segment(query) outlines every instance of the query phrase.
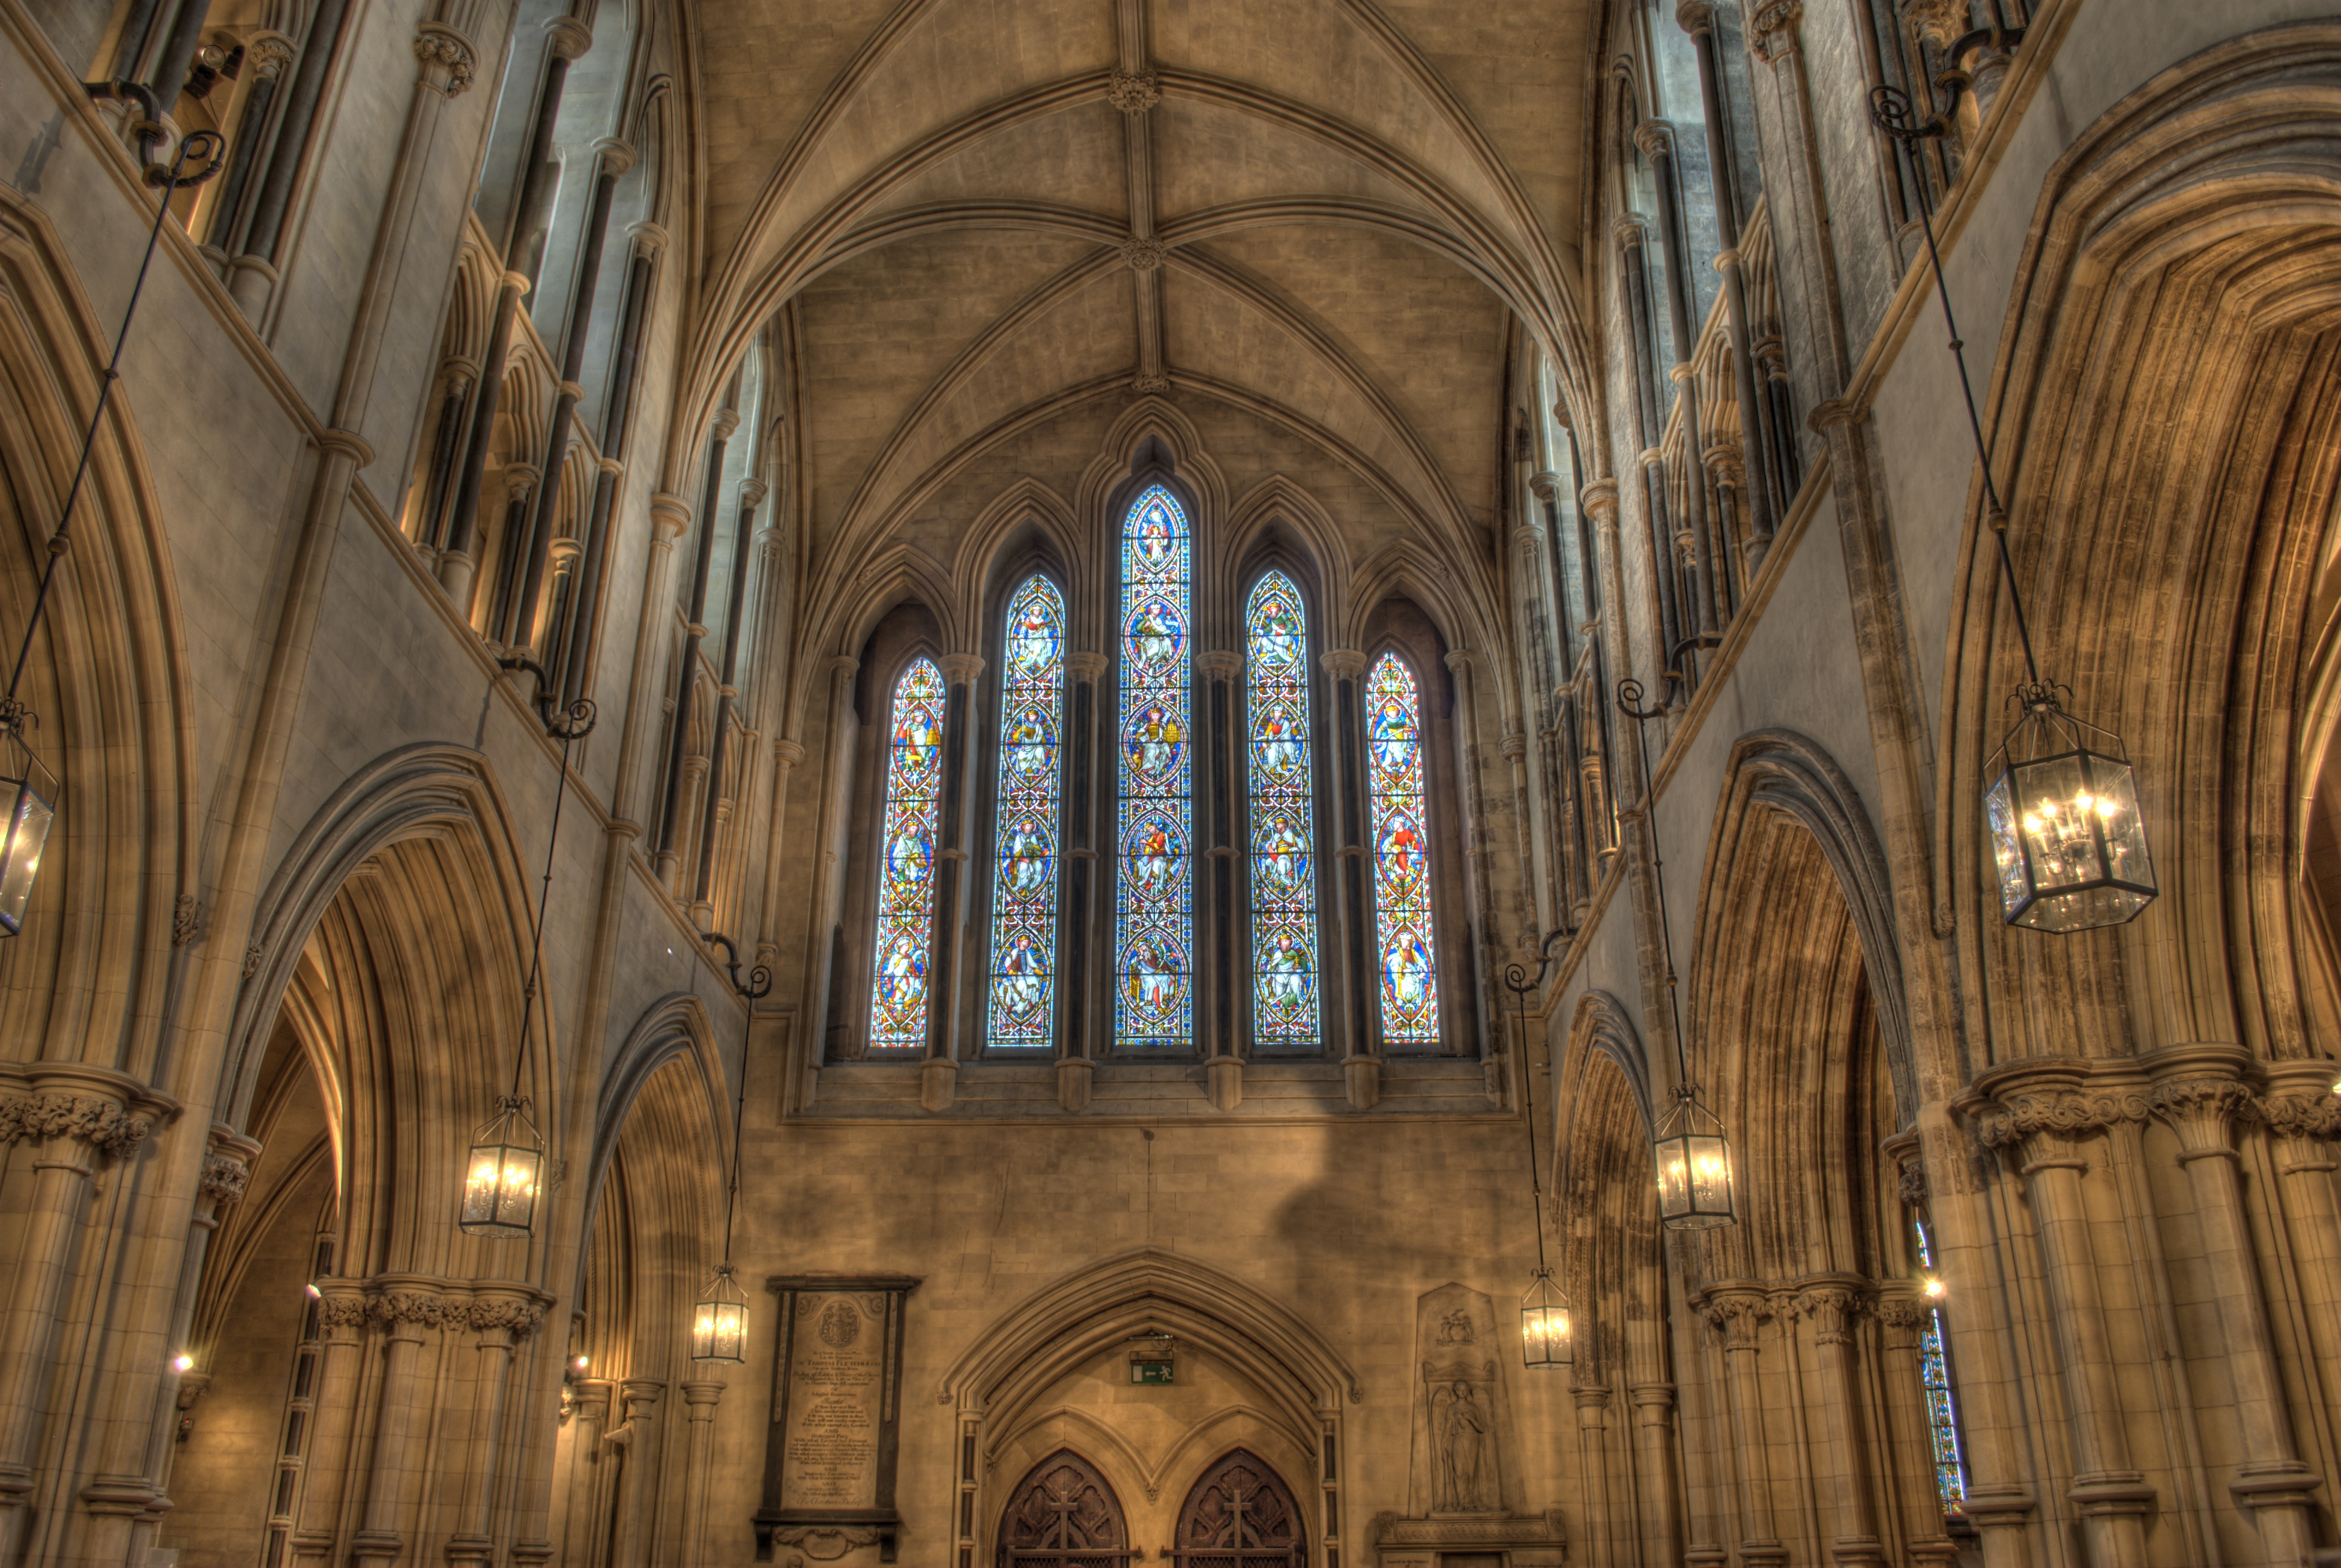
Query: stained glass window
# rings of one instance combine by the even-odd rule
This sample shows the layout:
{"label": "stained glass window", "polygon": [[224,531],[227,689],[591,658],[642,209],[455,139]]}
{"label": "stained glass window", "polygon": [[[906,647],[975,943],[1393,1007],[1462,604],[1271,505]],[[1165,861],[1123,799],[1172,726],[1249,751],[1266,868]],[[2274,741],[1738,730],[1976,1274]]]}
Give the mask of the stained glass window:
{"label": "stained glass window", "polygon": [[1396,653],[1384,653],[1369,671],[1365,700],[1369,735],[1369,783],[1383,1037],[1386,1044],[1436,1044],[1439,1037],[1439,1001],[1436,973],[1420,697],[1416,679]]}
{"label": "stained glass window", "polygon": [[[1945,1327],[1940,1309],[1929,1306],[1919,1345],[1921,1370],[1938,1495],[1947,1518],[1964,1514],[1965,1478],[1957,1414],[1948,1370]],[[1934,1267],[1929,1240],[1923,1222],[1913,1219],[1920,1266],[1930,1274]]]}
{"label": "stained glass window", "polygon": [[1159,484],[1141,494],[1125,517],[1121,542],[1119,810],[1117,821],[1116,1040],[1122,1047],[1190,1047],[1191,944],[1190,684],[1190,628],[1189,608],[1190,543],[1187,521],[1178,501]]}
{"label": "stained glass window", "polygon": [[1254,1034],[1260,1045],[1312,1047],[1319,1043],[1318,944],[1306,632],[1300,592],[1283,572],[1270,571],[1259,580],[1246,603],[1246,629]]}
{"label": "stained glass window", "polygon": [[881,849],[869,1047],[880,1051],[920,1048],[926,1041],[929,1007],[928,975],[935,897],[935,847],[940,811],[941,768],[946,689],[937,666],[922,657],[908,666],[895,686],[891,705],[884,816]]}
{"label": "stained glass window", "polygon": [[1049,1047],[1053,1039],[1054,962],[1058,899],[1061,739],[1064,668],[1065,605],[1056,586],[1036,574],[1018,590],[1007,607],[1001,692],[1001,730],[997,797],[997,871],[992,900],[990,1046],[1011,1047]]}

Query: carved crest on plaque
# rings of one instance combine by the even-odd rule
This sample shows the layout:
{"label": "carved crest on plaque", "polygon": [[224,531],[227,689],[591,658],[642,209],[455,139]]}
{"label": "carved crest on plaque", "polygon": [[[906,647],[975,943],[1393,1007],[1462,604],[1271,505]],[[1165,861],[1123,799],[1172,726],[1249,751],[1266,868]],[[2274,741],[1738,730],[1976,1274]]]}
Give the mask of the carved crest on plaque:
{"label": "carved crest on plaque", "polygon": [[860,1335],[862,1327],[861,1315],[854,1306],[843,1300],[832,1300],[822,1312],[819,1324],[819,1334],[822,1341],[833,1348],[842,1350],[853,1345]]}

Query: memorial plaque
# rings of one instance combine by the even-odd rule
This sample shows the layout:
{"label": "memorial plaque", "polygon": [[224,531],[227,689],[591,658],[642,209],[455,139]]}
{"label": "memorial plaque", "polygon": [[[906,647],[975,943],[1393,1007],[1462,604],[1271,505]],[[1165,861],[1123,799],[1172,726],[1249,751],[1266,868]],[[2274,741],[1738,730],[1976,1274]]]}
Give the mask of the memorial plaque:
{"label": "memorial plaque", "polygon": [[917,1280],[903,1276],[811,1276],[773,1277],[766,1285],[779,1299],[773,1395],[768,1435],[763,1506],[754,1514],[759,1562],[772,1561],[773,1544],[802,1545],[817,1536],[824,1549],[878,1545],[882,1562],[892,1563],[899,1523],[893,1495],[900,1402],[903,1307]]}

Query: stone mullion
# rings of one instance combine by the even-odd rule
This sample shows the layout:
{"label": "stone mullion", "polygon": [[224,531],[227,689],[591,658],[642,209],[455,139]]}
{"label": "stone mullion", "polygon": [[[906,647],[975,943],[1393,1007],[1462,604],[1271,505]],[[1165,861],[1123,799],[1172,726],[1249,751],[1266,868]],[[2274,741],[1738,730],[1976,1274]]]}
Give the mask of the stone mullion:
{"label": "stone mullion", "polygon": [[2247,1054],[2233,1048],[2196,1047],[2157,1051],[2148,1058],[2159,1075],[2151,1095],[2154,1110],[2176,1133],[2202,1238],[2204,1275],[2216,1287],[2220,1336],[2243,1454],[2228,1488],[2237,1504],[2254,1518],[2271,1563],[2305,1563],[2316,1544],[2314,1494],[2321,1481],[2296,1454],[2285,1387],[2258,1283],[2258,1259],[2230,1135],[2234,1117],[2251,1113],[2254,1096],[2239,1077],[2251,1064]]}
{"label": "stone mullion", "polygon": [[1831,1556],[1838,1563],[1884,1564],[1887,1561],[1874,1512],[1874,1477],[1866,1460],[1872,1451],[1865,1430],[1863,1389],[1856,1338],[1858,1315],[1865,1305],[1866,1282],[1849,1278],[1841,1283],[1825,1278],[1801,1293],[1796,1301],[1799,1314],[1812,1323],[1821,1392],[1821,1413],[1827,1432],[1826,1470],[1820,1493],[1827,1499]]}
{"label": "stone mullion", "polygon": [[[1765,477],[1770,470],[1767,454],[1777,440],[1768,411],[1758,392],[1744,275],[1738,249],[1744,220],[1735,202],[1723,155],[1714,157],[1711,181],[1719,234],[1725,247],[1715,263],[1721,274],[1745,470],[1755,481],[1747,488],[1752,536],[1742,546],[1746,571],[1752,580],[1770,545],[1788,497],[1774,495]],[[1727,123],[1720,84],[1721,62],[1713,28],[1714,0],[1678,0],[1678,23],[1692,36],[1698,65],[1704,116],[1719,144]]]}
{"label": "stone mullion", "polygon": [[1644,247],[1648,242],[1648,223],[1636,213],[1619,219],[1614,229],[1629,324],[1626,345],[1626,369],[1635,394],[1629,401],[1633,442],[1639,450],[1634,462],[1640,474],[1659,611],[1659,641],[1656,663],[1661,672],[1658,700],[1669,707],[1679,698],[1679,680],[1673,680],[1677,650],[1684,636],[1678,603],[1678,581],[1663,480],[1657,468],[1658,418],[1651,369],[1641,362],[1655,342]]}
{"label": "stone mullion", "polygon": [[974,1044],[964,1036],[969,1021],[960,982],[961,952],[967,941],[967,888],[970,735],[973,687],[985,661],[970,652],[945,655],[939,660],[947,687],[932,945],[930,966],[928,1037],[921,1074],[921,1104],[930,1111],[946,1110],[951,1102],[960,1057]]}
{"label": "stone mullion", "polygon": [[2131,1464],[2128,1437],[2103,1307],[2082,1180],[2091,1164],[2083,1140],[2115,1121],[2141,1119],[2147,1109],[2143,1097],[2131,1092],[2084,1096],[2073,1090],[2086,1076],[2069,1063],[2056,1067],[2019,1064],[1986,1076],[1969,1094],[1979,1111],[1984,1143],[2015,1156],[2031,1198],[2076,1468],[2067,1499],[2077,1507],[2094,1563],[2126,1563],[2146,1561],[2144,1513],[2154,1505],[2155,1491]]}
{"label": "stone mullion", "polygon": [[1322,656],[1323,667],[1333,679],[1333,710],[1331,731],[1335,740],[1335,824],[1338,833],[1337,858],[1341,870],[1340,918],[1345,997],[1348,1003],[1347,1046],[1343,1065],[1348,1098],[1353,1109],[1370,1109],[1379,1098],[1380,1043],[1378,1012],[1370,993],[1373,974],[1373,930],[1365,845],[1366,818],[1361,680],[1365,669],[1365,654],[1353,650],[1332,650]]}
{"label": "stone mullion", "polygon": [[1244,1042],[1240,1022],[1247,1011],[1238,983],[1250,970],[1240,947],[1249,932],[1238,914],[1235,880],[1242,860],[1237,849],[1240,811],[1237,789],[1239,716],[1242,709],[1238,682],[1245,665],[1240,654],[1218,650],[1195,655],[1194,670],[1205,680],[1206,743],[1200,751],[1208,808],[1208,933],[1209,971],[1197,996],[1208,998],[1209,1017],[1201,1030],[1210,1096],[1215,1109],[1232,1110],[1240,1102]]}
{"label": "stone mullion", "polygon": [[1099,1017],[1090,969],[1101,918],[1091,904],[1106,883],[1098,877],[1098,733],[1101,721],[1098,686],[1109,665],[1104,654],[1083,652],[1067,654],[1064,665],[1071,681],[1066,733],[1071,743],[1063,792],[1066,843],[1063,914],[1060,923],[1062,949],[1059,961],[1061,1044],[1058,1059],[1060,1104],[1068,1111],[1079,1111],[1089,1104],[1094,1051],[1089,1026]]}
{"label": "stone mullion", "polygon": [[[1696,634],[1705,646],[1718,639],[1725,614],[1701,461],[1702,434],[1692,355],[1697,348],[1689,284],[1690,254],[1683,233],[1680,192],[1674,164],[1672,126],[1661,122],[1649,122],[1637,128],[1635,141],[1651,164],[1656,185],[1661,242],[1667,257],[1667,307],[1677,362],[1667,372],[1676,387],[1679,410],[1687,511],[1683,530],[1689,540],[1694,615],[1685,618],[1684,636]],[[1663,417],[1652,444],[1663,440]]]}

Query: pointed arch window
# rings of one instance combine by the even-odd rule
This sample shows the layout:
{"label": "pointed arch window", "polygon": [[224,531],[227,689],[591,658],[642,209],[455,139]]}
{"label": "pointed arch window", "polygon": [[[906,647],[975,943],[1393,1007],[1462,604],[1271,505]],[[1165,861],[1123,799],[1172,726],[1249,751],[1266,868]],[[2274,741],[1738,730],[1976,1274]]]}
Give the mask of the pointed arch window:
{"label": "pointed arch window", "polygon": [[890,705],[884,819],[881,842],[869,1047],[878,1052],[918,1049],[926,1044],[930,1004],[928,979],[935,908],[935,849],[940,813],[941,773],[946,690],[939,669],[923,656],[913,660],[898,679]]}
{"label": "pointed arch window", "polygon": [[1182,507],[1164,487],[1155,484],[1140,495],[1124,516],[1118,623],[1121,657],[1119,681],[1115,1040],[1124,1049],[1190,1048],[1192,1042],[1190,716],[1190,534]]}
{"label": "pointed arch window", "polygon": [[1386,1045],[1436,1045],[1440,1036],[1440,1001],[1437,976],[1420,691],[1415,676],[1396,652],[1384,652],[1369,670],[1365,698],[1369,736],[1369,800],[1377,929],[1382,1037]]}
{"label": "pointed arch window", "polygon": [[1021,586],[1008,605],[1003,642],[1001,743],[997,789],[996,875],[992,900],[989,1045],[997,1047],[1044,1047],[1052,1044],[1055,986],[1065,610],[1062,595],[1046,578],[1035,575]]}
{"label": "pointed arch window", "polygon": [[1258,581],[1246,601],[1245,617],[1254,1038],[1262,1046],[1309,1047],[1320,1044],[1318,927],[1306,624],[1299,590],[1283,571],[1270,571]]}

